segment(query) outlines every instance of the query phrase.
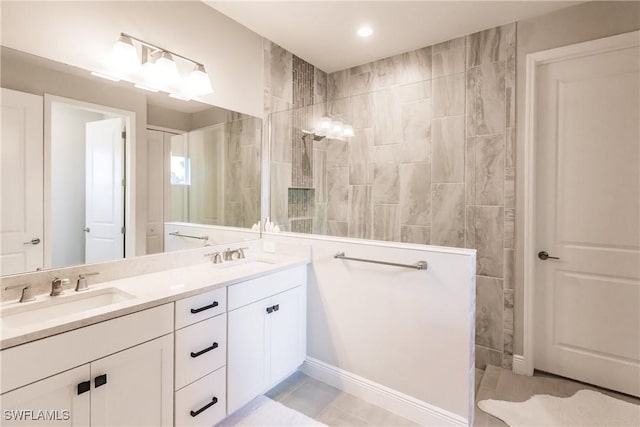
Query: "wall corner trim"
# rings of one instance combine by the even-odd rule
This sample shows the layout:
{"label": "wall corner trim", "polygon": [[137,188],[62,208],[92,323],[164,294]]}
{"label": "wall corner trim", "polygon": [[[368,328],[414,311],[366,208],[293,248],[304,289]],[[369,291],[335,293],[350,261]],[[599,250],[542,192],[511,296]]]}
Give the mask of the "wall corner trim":
{"label": "wall corner trim", "polygon": [[525,358],[521,355],[513,355],[513,372],[520,375],[531,375],[528,368]]}
{"label": "wall corner trim", "polygon": [[307,375],[376,405],[380,407],[424,426],[468,426],[470,421],[463,417],[377,383],[314,358],[307,357],[301,369]]}

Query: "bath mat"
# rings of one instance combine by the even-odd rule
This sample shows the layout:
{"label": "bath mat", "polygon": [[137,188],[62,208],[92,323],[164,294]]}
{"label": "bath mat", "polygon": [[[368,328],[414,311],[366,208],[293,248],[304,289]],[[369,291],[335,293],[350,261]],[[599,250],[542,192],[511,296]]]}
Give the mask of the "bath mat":
{"label": "bath mat", "polygon": [[272,400],[265,396],[261,395],[220,423],[217,427],[237,427],[262,426],[266,427],[285,426],[327,426],[319,422],[281,404]]}
{"label": "bath mat", "polygon": [[535,395],[526,401],[522,402],[510,402],[498,400],[483,400],[478,403],[478,407],[491,415],[500,419],[510,426],[568,426],[620,427],[624,426],[633,427],[640,426],[640,406],[620,400],[592,390],[580,390],[570,397],[563,398],[547,395]]}

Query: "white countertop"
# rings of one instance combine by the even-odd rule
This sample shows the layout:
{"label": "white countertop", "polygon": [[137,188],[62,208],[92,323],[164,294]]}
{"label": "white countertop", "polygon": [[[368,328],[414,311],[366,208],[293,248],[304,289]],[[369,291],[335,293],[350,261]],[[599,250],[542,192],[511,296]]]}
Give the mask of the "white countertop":
{"label": "white countertop", "polygon": [[32,341],[111,319],[178,300],[218,288],[224,287],[310,262],[308,258],[277,254],[263,254],[258,257],[254,257],[217,264],[208,262],[192,266],[136,276],[90,286],[89,292],[113,288],[131,295],[131,299],[89,310],[70,313],[19,326],[9,326],[2,316],[7,309],[15,310],[15,306],[25,310],[31,305],[54,299],[61,303],[65,297],[77,295],[73,287],[66,289],[64,294],[59,296],[38,295],[36,301],[21,303],[14,300],[0,304],[0,349],[4,349]]}

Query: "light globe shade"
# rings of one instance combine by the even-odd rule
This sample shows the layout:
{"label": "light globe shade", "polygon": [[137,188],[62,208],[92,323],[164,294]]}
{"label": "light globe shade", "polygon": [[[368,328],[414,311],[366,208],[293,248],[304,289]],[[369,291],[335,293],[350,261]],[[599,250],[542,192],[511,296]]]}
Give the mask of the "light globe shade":
{"label": "light globe shade", "polygon": [[353,127],[350,125],[347,125],[343,126],[343,136],[347,138],[353,137],[355,135]]}
{"label": "light globe shade", "polygon": [[154,75],[153,79],[157,81],[158,85],[169,90],[179,82],[180,76],[175,62],[172,55],[168,52],[163,51],[155,62],[153,71]]}
{"label": "light globe shade", "polygon": [[210,79],[208,74],[205,69],[203,65],[198,64],[194,70],[190,74],[187,80],[187,91],[192,94],[197,95],[204,95],[212,93],[213,91]]}
{"label": "light globe shade", "polygon": [[115,72],[121,74],[131,74],[136,72],[140,66],[140,62],[136,48],[133,44],[131,38],[121,35],[118,41],[113,46],[109,59],[109,67]]}
{"label": "light globe shade", "polygon": [[320,119],[319,129],[326,132],[327,131],[331,130],[332,125],[332,121],[330,117],[326,117],[326,116]]}

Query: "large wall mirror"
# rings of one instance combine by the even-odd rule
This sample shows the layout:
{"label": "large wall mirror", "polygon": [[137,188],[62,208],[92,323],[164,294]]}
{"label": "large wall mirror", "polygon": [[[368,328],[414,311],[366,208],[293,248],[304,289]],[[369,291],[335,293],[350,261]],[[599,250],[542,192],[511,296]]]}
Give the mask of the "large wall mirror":
{"label": "large wall mirror", "polygon": [[260,119],[199,102],[173,99],[162,93],[147,92],[122,82],[113,82],[89,75],[88,71],[1,46],[0,56],[2,96],[1,147],[1,259],[0,274],[4,275],[108,261],[166,251],[259,238],[259,233],[250,229],[260,219],[260,152],[262,123]]}

